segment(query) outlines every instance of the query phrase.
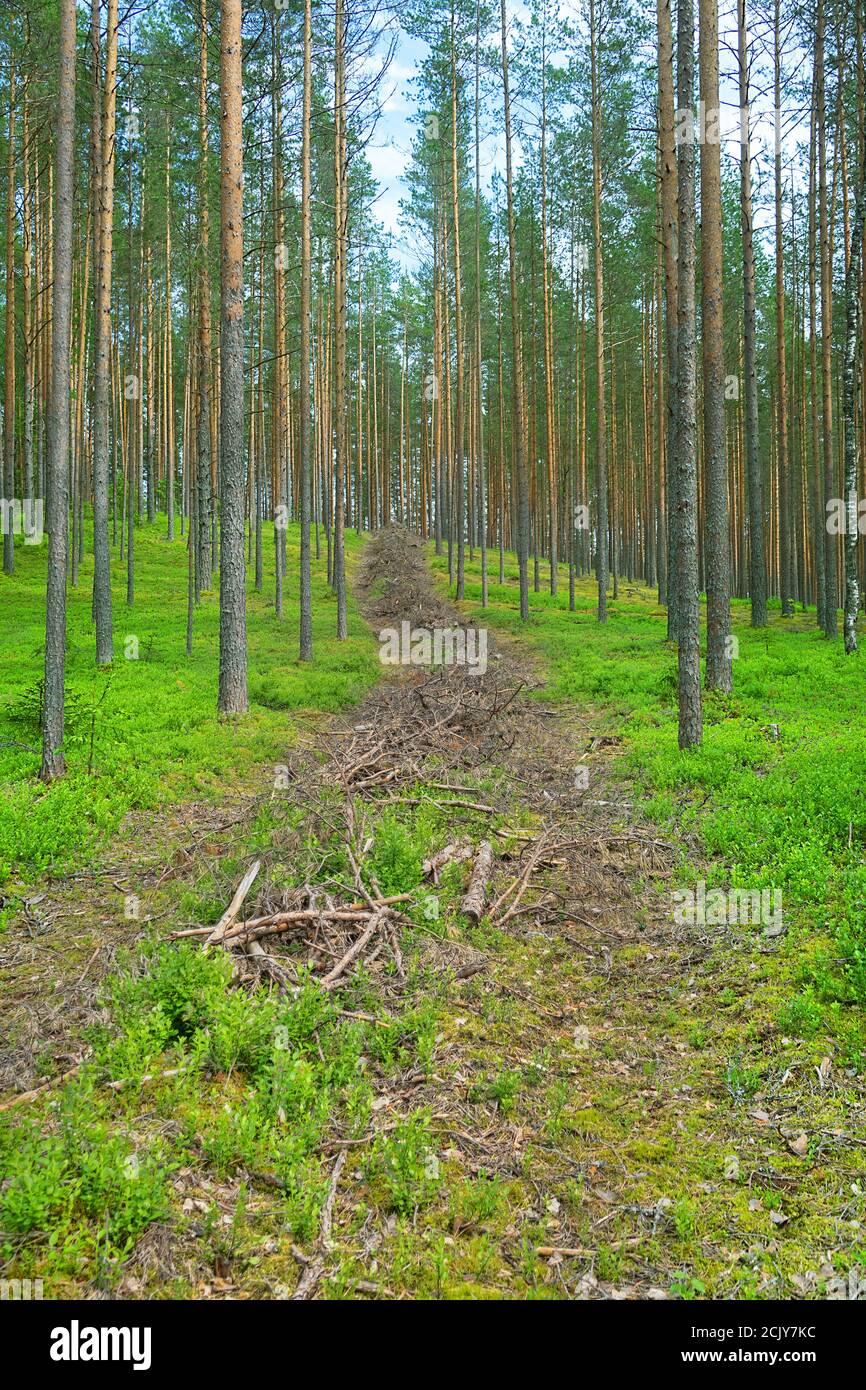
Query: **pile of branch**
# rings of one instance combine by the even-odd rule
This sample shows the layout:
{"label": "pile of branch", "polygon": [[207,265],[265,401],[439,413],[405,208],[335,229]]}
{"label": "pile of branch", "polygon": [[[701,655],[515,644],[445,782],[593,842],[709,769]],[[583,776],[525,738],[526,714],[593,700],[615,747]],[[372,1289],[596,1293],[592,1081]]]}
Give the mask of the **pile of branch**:
{"label": "pile of branch", "polygon": [[[464,667],[450,667],[422,680],[384,686],[373,718],[330,740],[329,776],[346,790],[368,796],[378,791],[393,789],[408,781],[424,780],[431,760],[440,768],[471,766],[497,742],[505,747],[514,730],[507,730],[501,719],[523,688],[524,682],[510,684],[490,672],[482,682]],[[460,790],[444,785],[443,790]]]}
{"label": "pile of branch", "polygon": [[[196,927],[171,933],[171,939],[200,939],[205,950],[218,946],[235,954],[239,980],[243,982],[267,975],[281,991],[290,992],[297,988],[298,966],[303,963],[318,979],[320,985],[328,991],[341,984],[362,961],[369,965],[387,950],[394,960],[398,975],[402,975],[402,959],[396,931],[402,916],[397,905],[410,899],[410,893],[386,897],[363,892],[363,900],[337,904],[328,894],[320,901],[315,889],[306,887],[297,893],[298,905],[280,911],[238,920],[243,902],[260,869],[257,861],[242,879],[225,913],[215,927]],[[269,951],[260,943],[267,938]]]}

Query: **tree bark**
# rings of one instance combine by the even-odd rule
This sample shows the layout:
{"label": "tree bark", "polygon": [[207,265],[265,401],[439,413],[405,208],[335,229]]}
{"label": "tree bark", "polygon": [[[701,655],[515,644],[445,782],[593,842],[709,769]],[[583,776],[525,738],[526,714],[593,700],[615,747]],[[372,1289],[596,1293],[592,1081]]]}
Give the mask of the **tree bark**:
{"label": "tree bark", "polygon": [[671,11],[671,0],[657,0],[658,61],[659,75],[659,128],[660,196],[665,285],[665,342],[667,367],[665,433],[659,444],[665,455],[666,531],[664,539],[666,549],[666,590],[668,614],[668,638],[673,641],[677,638],[676,491],[677,293],[678,215]]}
{"label": "tree bark", "polygon": [[[697,552],[696,379],[695,310],[695,138],[690,125],[680,142],[678,156],[678,263],[677,471],[678,543],[677,549],[679,618],[678,640],[679,746],[686,749],[701,743],[702,721],[700,670],[700,619]],[[677,46],[678,105],[681,119],[693,116],[694,80],[694,0],[679,0]]]}
{"label": "tree bark", "polygon": [[859,447],[856,412],[857,386],[857,359],[860,283],[866,202],[866,139],[863,143],[864,154],[857,191],[850,252],[845,283],[846,330],[844,363],[843,410],[845,489],[846,504],[845,559],[844,649],[848,655],[857,651],[856,623],[860,604],[860,588],[857,559],[859,537],[858,520],[858,490],[860,470]]}
{"label": "tree bark", "polygon": [[220,120],[221,206],[220,488],[220,652],[218,706],[220,714],[245,713],[248,706],[245,594],[244,515],[245,496],[243,233],[241,0],[221,0]]}
{"label": "tree bark", "polygon": [[75,0],[60,0],[59,81],[55,135],[56,157],[53,263],[51,369],[47,435],[48,547],[41,779],[48,783],[64,775],[64,715],[68,507],[68,469],[70,418],[70,346],[72,275],[73,182],[75,137],[75,78],[77,13]]}
{"label": "tree bark", "polygon": [[[334,425],[335,454],[334,481],[334,587],[337,599],[337,635],[339,641],[347,638],[347,609],[344,540],[345,478],[347,443],[346,379],[346,271],[348,202],[345,91],[345,57],[346,25],[343,0],[335,0],[335,60],[334,64],[335,106],[334,160],[335,174],[335,255],[334,278]],[[374,401],[375,405],[375,376],[374,372]]]}
{"label": "tree bark", "polygon": [[732,683],[732,666],[730,646],[730,570],[725,408],[722,217],[720,167],[718,0],[700,0],[700,92],[706,119],[700,165],[701,189],[701,234],[704,468],[706,500],[705,555],[707,602],[707,640],[706,687],[729,693]]}
{"label": "tree bark", "polygon": [[597,7],[601,0],[590,0],[591,88],[591,127],[594,251],[596,367],[597,381],[596,429],[597,549],[596,567],[598,591],[597,617],[600,623],[607,620],[607,590],[609,566],[608,532],[607,421],[606,413],[603,251],[601,223],[600,104],[598,65],[598,28]]}
{"label": "tree bark", "polygon": [[304,0],[303,41],[302,184],[301,227],[300,367],[300,409],[299,432],[300,460],[300,631],[299,656],[301,660],[311,660],[313,655],[311,589],[311,547],[310,542],[311,498],[311,390],[310,367],[311,335],[311,103],[312,81],[311,38],[311,0]]}
{"label": "tree bark", "polygon": [[738,68],[741,115],[741,219],[743,266],[746,471],[749,517],[749,566],[752,627],[764,627],[767,622],[767,585],[765,560],[762,480],[758,448],[758,401],[756,359],[756,297],[751,178],[751,154],[749,100],[749,64],[746,22],[746,0],[738,0]]}
{"label": "tree bark", "polygon": [[501,41],[506,145],[506,182],[509,255],[510,298],[512,324],[513,366],[513,423],[515,469],[517,489],[517,549],[518,555],[521,620],[526,621],[529,616],[528,589],[528,564],[530,523],[526,447],[524,432],[524,409],[520,320],[520,305],[518,292],[512,158],[512,129],[506,29],[506,0],[500,0]]}

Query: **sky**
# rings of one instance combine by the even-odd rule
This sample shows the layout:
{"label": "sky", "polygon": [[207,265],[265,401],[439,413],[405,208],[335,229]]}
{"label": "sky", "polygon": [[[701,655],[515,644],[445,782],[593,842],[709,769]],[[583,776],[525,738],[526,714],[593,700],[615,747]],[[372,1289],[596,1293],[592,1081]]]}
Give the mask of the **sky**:
{"label": "sky", "polygon": [[[418,265],[421,253],[401,217],[400,200],[406,193],[403,177],[410,163],[418,106],[414,84],[427,47],[400,28],[394,59],[384,79],[383,110],[366,154],[381,191],[374,212],[392,238],[392,252],[397,262],[410,271]],[[750,32],[754,66],[751,95],[752,122],[753,178],[757,193],[770,174],[774,139],[771,52],[767,47],[766,24],[761,31],[756,24]],[[723,148],[735,159],[739,158],[740,119],[736,69],[736,13],[724,2],[720,5],[721,81],[721,127]],[[783,95],[782,136],[784,179],[787,186],[791,178],[801,188],[809,173],[798,156],[797,145],[808,137],[808,114],[791,95]],[[485,117],[482,113],[482,165],[485,184],[494,170],[504,176],[504,144],[501,134],[484,133]],[[562,0],[558,14],[585,32],[584,6],[581,0]],[[799,55],[788,45],[785,51],[785,71],[801,77],[805,55]],[[508,0],[508,15],[528,23],[531,8],[522,0]],[[772,217],[756,197],[756,232],[768,231]],[[515,139],[514,158],[516,168],[522,159],[519,140]],[[649,39],[655,44],[654,25]],[[654,62],[654,49],[646,54]]]}

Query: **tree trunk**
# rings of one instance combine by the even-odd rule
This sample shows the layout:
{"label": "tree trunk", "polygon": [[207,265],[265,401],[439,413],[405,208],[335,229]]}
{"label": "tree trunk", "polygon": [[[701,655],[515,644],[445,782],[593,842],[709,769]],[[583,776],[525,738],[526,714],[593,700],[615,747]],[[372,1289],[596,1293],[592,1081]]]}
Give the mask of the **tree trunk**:
{"label": "tree trunk", "polygon": [[779,500],[780,588],[782,617],[793,617],[792,569],[793,553],[790,531],[788,404],[785,320],[784,248],[782,210],[781,103],[781,63],[780,0],[774,0],[774,56],[775,138],[774,177],[776,280],[777,445],[777,465]]}
{"label": "tree trunk", "polygon": [[[695,142],[693,130],[688,128],[680,142],[678,153],[678,262],[677,471],[678,543],[677,547],[679,616],[678,641],[679,747],[686,748],[701,744],[702,722],[700,671],[700,615],[698,585],[697,530],[695,286]],[[679,0],[677,43],[678,110],[692,117],[694,96],[694,0]]]}
{"label": "tree trunk", "polygon": [[850,252],[845,282],[846,328],[844,367],[843,408],[845,493],[846,498],[844,648],[847,655],[857,651],[856,623],[860,604],[860,588],[857,559],[859,535],[858,522],[858,489],[860,469],[856,412],[857,384],[857,353],[861,263],[866,205],[866,141],[864,141],[864,154],[857,191]]}
{"label": "tree trunk", "polygon": [[597,7],[601,0],[590,0],[591,88],[591,124],[595,296],[595,322],[597,389],[596,424],[597,551],[598,621],[605,622],[607,618],[607,591],[609,564],[608,535],[607,420],[606,411],[603,253],[601,223],[600,102],[598,66],[598,26]]}
{"label": "tree trunk", "polygon": [[4,433],[3,442],[4,478],[4,494],[8,515],[4,516],[3,539],[3,554],[4,573],[11,576],[14,572],[14,524],[11,506],[15,498],[15,280],[14,276],[16,163],[15,152],[15,118],[16,82],[14,64],[10,68],[8,93],[7,200],[6,206],[5,289]]}
{"label": "tree trunk", "polygon": [[767,584],[765,559],[762,482],[758,446],[758,397],[756,363],[756,296],[751,179],[751,155],[749,101],[749,66],[745,0],[738,0],[738,68],[741,121],[741,218],[743,265],[746,470],[749,516],[749,566],[752,627],[764,627],[767,622]]}
{"label": "tree trunk", "polygon": [[[311,660],[313,655],[312,630],[310,530],[311,496],[311,391],[310,368],[311,334],[311,105],[312,83],[311,48],[311,0],[304,0],[303,42],[302,184],[301,233],[300,362],[300,410],[299,433],[300,461],[300,629],[299,656],[301,660]],[[360,355],[358,368],[360,376]]]}
{"label": "tree trunk", "polygon": [[524,432],[524,405],[521,355],[520,308],[517,275],[515,217],[514,209],[512,157],[512,130],[506,28],[506,0],[500,0],[501,41],[506,147],[506,181],[511,315],[512,320],[513,370],[513,419],[514,451],[517,492],[517,549],[518,557],[521,619],[527,621],[529,616],[528,589],[528,564],[530,523],[526,447]]}
{"label": "tree trunk", "polygon": [[668,639],[677,640],[677,571],[675,547],[677,518],[676,497],[677,284],[678,224],[674,86],[673,81],[673,50],[670,0],[657,0],[658,59],[659,75],[659,132],[660,196],[665,285],[665,334],[667,377],[666,388],[666,427],[664,437],[659,444],[665,455],[666,529],[666,560],[668,619]]}
{"label": "tree trunk", "polygon": [[[343,641],[347,636],[347,609],[344,540],[344,489],[347,437],[346,383],[346,271],[348,200],[345,89],[345,21],[343,0],[336,0],[335,17],[335,127],[334,142],[335,194],[334,340],[335,422],[334,513],[334,587],[337,599],[337,638]],[[375,373],[374,369],[374,401],[375,405]]]}
{"label": "tree trunk", "polygon": [[722,218],[720,172],[718,0],[700,0],[700,94],[708,120],[701,149],[701,225],[704,469],[706,495],[705,556],[707,600],[707,640],[706,687],[729,693],[732,683],[732,667],[730,647],[730,573],[725,408]]}
{"label": "tree trunk", "polygon": [[110,463],[109,414],[112,327],[111,318],[113,211],[115,164],[115,125],[118,13],[117,0],[108,0],[104,84],[102,103],[98,217],[99,221],[95,316],[95,371],[93,437],[94,613],[96,632],[96,662],[98,666],[111,664],[113,657],[112,606],[108,528],[108,496]]}
{"label": "tree trunk", "polygon": [[60,0],[59,83],[55,133],[56,151],[52,307],[51,380],[48,405],[47,460],[47,489],[49,501],[46,618],[41,778],[48,783],[64,775],[64,715],[68,507],[68,471],[70,408],[70,344],[72,277],[73,182],[75,137],[75,75],[77,13],[75,0]]}
{"label": "tree trunk", "polygon": [[218,708],[221,714],[244,713],[248,708],[245,594],[244,517],[245,469],[244,396],[243,226],[241,0],[221,0],[220,118],[221,210],[220,477],[220,651]]}
{"label": "tree trunk", "polygon": [[451,190],[454,267],[454,304],[456,372],[455,377],[455,441],[457,564],[456,598],[461,601],[465,595],[465,511],[464,396],[464,366],[462,314],[462,274],[460,232],[458,163],[458,104],[455,17],[454,0],[451,2]]}
{"label": "tree trunk", "polygon": [[[833,449],[832,318],[832,276],[831,221],[828,205],[824,52],[824,0],[818,0],[816,31],[816,106],[819,176],[818,201],[821,320],[820,328],[821,358],[821,436],[822,443],[824,516],[835,493]],[[826,637],[836,637],[838,617],[837,554],[833,536],[825,524],[823,531],[825,558],[825,597],[823,630]]]}

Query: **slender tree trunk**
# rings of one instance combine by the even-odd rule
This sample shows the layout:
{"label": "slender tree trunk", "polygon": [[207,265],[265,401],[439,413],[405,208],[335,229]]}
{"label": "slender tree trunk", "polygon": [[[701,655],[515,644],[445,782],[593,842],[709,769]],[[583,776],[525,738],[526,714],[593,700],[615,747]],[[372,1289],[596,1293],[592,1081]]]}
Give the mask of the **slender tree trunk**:
{"label": "slender tree trunk", "polygon": [[701,150],[701,225],[704,469],[706,496],[705,556],[707,599],[707,644],[706,683],[708,688],[731,691],[732,671],[730,644],[730,575],[725,408],[725,375],[723,305],[723,271],[720,166],[718,0],[700,0],[700,91],[707,123]]}
{"label": "slender tree trunk", "polygon": [[99,254],[96,268],[94,417],[93,422],[93,467],[94,577],[93,602],[96,631],[96,662],[98,666],[111,664],[113,656],[112,605],[108,527],[108,496],[110,464],[109,414],[112,324],[111,307],[114,180],[115,172],[115,128],[118,10],[117,0],[108,0],[104,83],[101,126],[101,143],[98,216],[99,220]]}
{"label": "slender tree trunk", "polygon": [[[9,509],[15,498],[15,281],[14,273],[16,164],[15,149],[15,123],[16,81],[14,65],[10,65],[8,92],[8,136],[7,153],[5,295],[4,427],[3,446],[4,470],[4,499]],[[9,510],[3,530],[4,574],[14,575],[14,527],[12,514]]]}
{"label": "slender tree trunk", "polygon": [[850,252],[845,282],[846,328],[844,366],[843,409],[845,487],[846,506],[845,559],[844,649],[848,655],[857,651],[856,623],[860,604],[860,587],[857,558],[859,536],[858,521],[858,494],[860,475],[859,440],[856,415],[858,326],[861,270],[866,204],[866,140],[863,141],[864,152],[857,191]]}
{"label": "slender tree trunk", "polygon": [[822,631],[825,624],[826,602],[826,578],[825,513],[823,501],[823,476],[819,440],[819,385],[817,361],[817,209],[816,148],[817,112],[817,54],[816,50],[813,74],[813,86],[810,132],[810,147],[808,209],[809,343],[810,418],[811,426],[810,449],[811,456],[810,489],[815,561],[816,615],[817,625]]}
{"label": "slender tree trunk", "polygon": [[777,449],[777,469],[779,489],[780,593],[782,616],[793,617],[792,570],[793,555],[790,528],[788,406],[785,315],[784,248],[782,206],[781,101],[781,61],[780,0],[774,0],[774,52],[775,142],[774,175],[776,283]]}
{"label": "slender tree trunk", "polygon": [[550,567],[549,585],[551,595],[556,596],[558,584],[558,527],[559,529],[554,404],[552,315],[548,251],[547,202],[547,94],[546,51],[546,12],[543,18],[542,57],[541,178],[540,192],[544,354],[546,439],[547,449],[547,473],[550,539],[549,545]]}
{"label": "slender tree trunk", "polygon": [[[344,542],[344,487],[347,445],[346,376],[346,271],[348,200],[345,89],[345,56],[346,26],[343,0],[336,0],[335,19],[335,133],[334,140],[335,194],[334,332],[334,408],[335,412],[334,523],[334,584],[337,600],[337,638],[343,641],[347,636],[347,605]],[[375,405],[375,373],[374,369],[374,401]]]}
{"label": "slender tree trunk", "polygon": [[741,221],[743,255],[744,343],[746,464],[749,517],[749,565],[752,626],[763,627],[767,621],[767,583],[765,558],[762,480],[758,446],[758,396],[756,358],[756,296],[751,177],[751,153],[749,99],[749,62],[746,20],[746,0],[738,0],[738,68],[741,121]]}
{"label": "slender tree trunk", "polygon": [[[299,656],[301,660],[311,660],[313,655],[312,629],[310,524],[311,518],[311,381],[310,377],[311,321],[311,106],[312,81],[311,38],[311,0],[304,0],[303,44],[302,182],[301,227],[300,374],[300,409],[299,432],[300,467],[300,633]],[[360,355],[358,368],[360,376]]]}
{"label": "slender tree trunk", "polygon": [[212,588],[211,555],[211,523],[213,507],[211,468],[213,445],[211,434],[211,333],[208,177],[209,151],[207,108],[208,55],[207,48],[207,0],[198,0],[199,42],[198,136],[199,142],[198,187],[198,239],[197,354],[198,388],[196,395],[196,485],[197,515],[191,522],[195,535],[196,586],[199,592]]}
{"label": "slender tree trunk", "polygon": [[517,551],[518,555],[521,620],[526,621],[529,616],[528,587],[528,563],[530,526],[528,477],[524,428],[524,409],[520,320],[520,304],[518,291],[512,159],[512,128],[507,47],[506,0],[500,0],[501,43],[506,147],[506,181],[513,358],[513,417],[514,453],[517,490]]}
{"label": "slender tree trunk", "polygon": [[[30,174],[31,159],[28,90],[29,82],[25,80],[23,99],[22,132],[22,319],[24,358],[24,388],[22,440],[23,446],[23,494],[25,507],[31,508],[36,494],[34,488],[33,445],[35,361],[33,325],[33,288],[32,208]],[[29,38],[29,20],[26,27]]]}
{"label": "slender tree trunk", "polygon": [[659,446],[665,453],[666,531],[665,537],[668,617],[668,638],[676,641],[678,614],[677,597],[676,530],[677,525],[676,488],[677,306],[678,209],[673,68],[673,49],[670,0],[657,0],[658,59],[659,75],[659,133],[660,197],[665,284],[666,402],[666,430]]}
{"label": "slender tree trunk", "polygon": [[595,294],[596,373],[597,377],[596,430],[597,548],[598,622],[605,622],[607,618],[607,590],[609,567],[608,528],[607,424],[605,374],[605,320],[603,254],[601,222],[600,91],[598,68],[598,0],[590,0],[591,88],[591,124]]}
{"label": "slender tree trunk", "polygon": [[458,163],[458,95],[456,45],[456,17],[454,4],[452,0],[451,14],[451,178],[452,228],[454,264],[454,307],[456,368],[454,401],[455,405],[455,439],[457,566],[456,598],[462,601],[465,593],[465,511],[464,396],[464,365],[462,311],[462,279]]}
{"label": "slender tree trunk", "polygon": [[[833,447],[832,328],[832,260],[831,241],[832,223],[828,207],[824,38],[824,0],[818,0],[816,31],[816,107],[819,175],[818,192],[821,321],[820,326],[821,360],[821,439],[822,443],[824,516],[835,493]],[[824,636],[836,637],[838,618],[837,555],[833,536],[825,524],[823,531],[825,558],[825,573]]]}
{"label": "slender tree trunk", "polygon": [[[702,720],[700,672],[700,616],[698,582],[697,528],[696,399],[695,290],[695,137],[690,128],[680,143],[678,153],[678,284],[677,452],[676,461],[679,522],[677,551],[679,616],[678,637],[679,747],[686,748],[701,744]],[[677,43],[678,109],[692,117],[694,97],[694,0],[679,0]]]}
{"label": "slender tree trunk", "polygon": [[221,206],[220,481],[220,651],[218,707],[221,714],[244,713],[248,708],[245,593],[244,518],[245,468],[244,390],[243,226],[241,0],[221,0],[220,122]]}
{"label": "slender tree trunk", "polygon": [[476,288],[476,361],[477,404],[476,409],[477,439],[477,463],[479,478],[479,525],[481,557],[482,608],[488,607],[487,509],[487,493],[485,469],[482,357],[482,306],[480,208],[481,201],[480,182],[480,0],[476,0],[475,15],[475,194],[475,266]]}
{"label": "slender tree trunk", "polygon": [[47,460],[49,515],[41,780],[50,782],[64,775],[64,717],[68,503],[68,468],[70,413],[70,340],[72,283],[75,116],[75,73],[77,13],[75,0],[60,0],[59,86],[56,113],[56,163],[53,258],[51,375],[48,405]]}

